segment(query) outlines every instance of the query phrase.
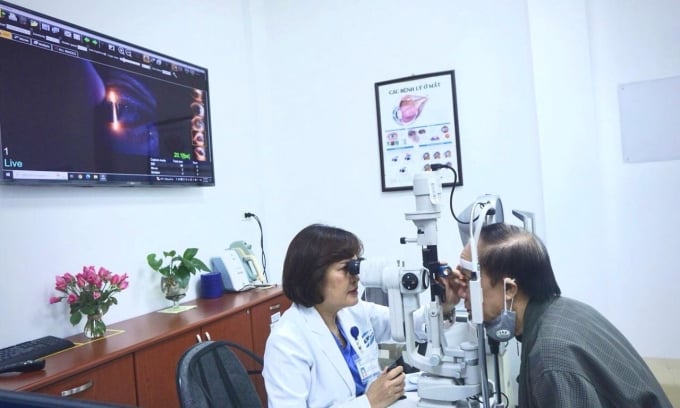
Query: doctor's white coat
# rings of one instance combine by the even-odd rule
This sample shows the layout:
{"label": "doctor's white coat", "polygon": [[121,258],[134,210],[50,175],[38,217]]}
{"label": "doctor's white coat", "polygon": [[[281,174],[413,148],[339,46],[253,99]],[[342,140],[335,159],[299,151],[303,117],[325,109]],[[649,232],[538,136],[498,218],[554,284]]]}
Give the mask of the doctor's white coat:
{"label": "doctor's white coat", "polygon": [[[356,398],[355,383],[345,360],[333,336],[316,309],[293,304],[273,327],[266,344],[263,373],[270,408],[290,407],[294,408],[351,407],[371,407],[365,394]],[[337,314],[344,334],[357,353],[374,353],[378,359],[378,344],[392,340],[388,307],[360,300],[357,305],[343,309]],[[422,308],[413,313],[417,338],[425,338],[423,327],[423,312]],[[351,327],[358,327],[359,337],[355,340],[350,333]],[[361,342],[362,350],[357,350],[357,342]]]}

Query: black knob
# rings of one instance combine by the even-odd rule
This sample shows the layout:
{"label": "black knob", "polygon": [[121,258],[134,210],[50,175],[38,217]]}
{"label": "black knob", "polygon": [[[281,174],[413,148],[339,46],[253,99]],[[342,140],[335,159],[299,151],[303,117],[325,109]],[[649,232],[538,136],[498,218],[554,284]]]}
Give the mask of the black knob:
{"label": "black knob", "polygon": [[418,288],[418,284],[419,280],[417,275],[413,273],[410,272],[405,274],[402,277],[402,282],[401,282],[403,287],[408,290],[413,290]]}

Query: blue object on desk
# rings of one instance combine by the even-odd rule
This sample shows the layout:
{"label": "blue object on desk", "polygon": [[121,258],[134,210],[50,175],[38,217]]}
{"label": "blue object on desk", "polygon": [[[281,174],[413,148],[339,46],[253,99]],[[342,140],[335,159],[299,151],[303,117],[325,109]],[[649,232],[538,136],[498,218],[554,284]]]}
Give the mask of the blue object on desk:
{"label": "blue object on desk", "polygon": [[222,278],[220,272],[209,272],[201,275],[201,298],[217,298],[223,295],[224,290]]}

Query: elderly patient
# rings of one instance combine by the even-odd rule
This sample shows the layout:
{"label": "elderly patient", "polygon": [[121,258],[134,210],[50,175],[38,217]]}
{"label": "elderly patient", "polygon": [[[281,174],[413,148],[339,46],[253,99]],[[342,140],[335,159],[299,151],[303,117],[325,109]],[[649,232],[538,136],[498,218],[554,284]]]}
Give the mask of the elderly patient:
{"label": "elderly patient", "polygon": [[[478,242],[478,259],[481,272],[484,323],[490,336],[498,329],[509,325],[522,346],[519,382],[519,406],[523,408],[578,407],[643,408],[672,407],[660,385],[646,364],[630,343],[605,317],[588,305],[563,297],[555,278],[548,253],[544,245],[536,236],[517,227],[501,223],[483,226]],[[461,253],[461,265],[470,265],[471,249],[469,243]],[[457,271],[469,276],[470,271],[461,266]],[[469,295],[465,305],[470,310]]]}

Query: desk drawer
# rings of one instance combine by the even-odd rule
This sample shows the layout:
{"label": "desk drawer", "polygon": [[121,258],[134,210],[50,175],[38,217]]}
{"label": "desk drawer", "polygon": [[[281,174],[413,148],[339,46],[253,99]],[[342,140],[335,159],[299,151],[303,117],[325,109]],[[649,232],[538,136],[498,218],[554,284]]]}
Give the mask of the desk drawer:
{"label": "desk drawer", "polygon": [[132,355],[129,355],[81,373],[33,391],[40,393],[88,400],[123,404],[137,406],[133,359]]}

